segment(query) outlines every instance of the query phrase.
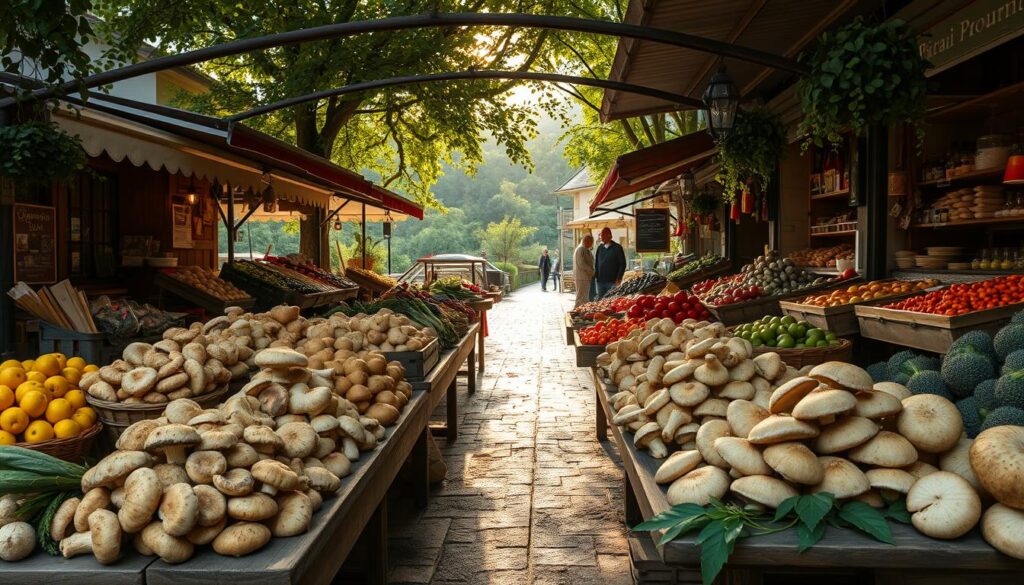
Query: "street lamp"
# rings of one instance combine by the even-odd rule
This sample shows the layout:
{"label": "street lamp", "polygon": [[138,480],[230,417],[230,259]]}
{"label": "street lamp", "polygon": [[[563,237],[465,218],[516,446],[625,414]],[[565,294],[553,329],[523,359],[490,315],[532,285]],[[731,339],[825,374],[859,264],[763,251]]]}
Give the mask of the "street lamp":
{"label": "street lamp", "polygon": [[267,213],[275,213],[277,210],[277,199],[272,186],[268,184],[262,194],[263,211]]}
{"label": "street lamp", "polygon": [[197,203],[198,199],[198,195],[193,176],[190,181],[187,191],[186,190],[185,198],[188,204],[193,206]]}
{"label": "street lamp", "polygon": [[739,93],[723,64],[711,79],[704,93],[702,98],[706,108],[709,131],[716,141],[724,139],[732,129],[739,103]]}

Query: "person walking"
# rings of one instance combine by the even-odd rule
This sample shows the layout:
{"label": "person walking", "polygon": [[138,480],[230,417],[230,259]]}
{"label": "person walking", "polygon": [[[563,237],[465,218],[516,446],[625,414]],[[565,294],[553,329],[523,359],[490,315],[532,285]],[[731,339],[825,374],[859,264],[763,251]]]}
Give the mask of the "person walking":
{"label": "person walking", "polygon": [[593,235],[587,234],[575,249],[573,257],[573,276],[576,292],[574,307],[577,307],[593,299],[590,290],[594,277],[595,270],[593,253],[591,252],[594,242]]}
{"label": "person walking", "polygon": [[548,249],[544,248],[538,264],[542,279],[542,291],[547,291],[547,283],[551,269],[551,259],[549,256]]}
{"label": "person walking", "polygon": [[623,247],[613,240],[610,228],[604,227],[600,233],[601,245],[599,245],[595,254],[595,273],[597,298],[601,298],[610,290],[620,284],[626,268],[626,261]]}
{"label": "person walking", "polygon": [[553,253],[553,259],[551,271],[551,275],[553,283],[553,292],[560,292],[561,265],[561,261],[557,251]]}

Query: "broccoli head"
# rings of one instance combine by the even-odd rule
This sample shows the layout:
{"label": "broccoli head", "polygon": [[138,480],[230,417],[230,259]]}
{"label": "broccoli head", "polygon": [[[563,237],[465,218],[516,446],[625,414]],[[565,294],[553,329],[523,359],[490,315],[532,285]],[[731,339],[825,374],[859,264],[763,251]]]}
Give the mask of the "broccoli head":
{"label": "broccoli head", "polygon": [[1017,426],[1024,426],[1024,409],[1011,406],[1001,406],[988,414],[985,419],[981,427],[981,431],[998,426],[1012,425]]}
{"label": "broccoli head", "polygon": [[1014,351],[1006,356],[1002,369],[1002,373],[1008,373],[1017,370],[1024,370],[1024,349]]}
{"label": "broccoli head", "polygon": [[955,404],[963,420],[964,428],[967,433],[969,438],[973,438],[979,433],[982,422],[982,417],[979,411],[978,405],[974,396],[970,396],[956,402]]}
{"label": "broccoli head", "polygon": [[906,387],[914,394],[935,394],[946,398],[952,402],[957,401],[957,396],[946,386],[941,375],[938,371],[930,370],[926,370],[915,374],[909,378]]}
{"label": "broccoli head", "polygon": [[965,397],[973,394],[976,386],[985,380],[996,377],[996,369],[992,361],[987,355],[969,347],[965,347],[956,353],[948,353],[942,363],[941,372],[942,378],[953,392],[958,396]]}
{"label": "broccoli head", "polygon": [[903,362],[899,369],[899,372],[912,376],[917,373],[930,370],[939,370],[941,366],[940,362],[937,358],[921,355],[917,355]]}
{"label": "broccoli head", "polygon": [[991,335],[985,331],[977,330],[971,330],[955,340],[951,345],[947,353],[947,357],[960,352],[973,350],[984,354],[994,361],[996,356]]}
{"label": "broccoli head", "polygon": [[1024,349],[1024,323],[1012,323],[999,330],[993,340],[993,344],[996,355],[1001,361],[1006,359],[1010,353]]}
{"label": "broccoli head", "polygon": [[904,362],[916,356],[912,350],[903,350],[891,356],[887,362],[887,376],[889,380],[896,381],[896,376],[899,372]]}
{"label": "broccoli head", "polygon": [[988,412],[998,407],[999,403],[995,394],[996,384],[997,380],[993,378],[984,381],[976,386],[974,396],[978,407],[983,416]]}
{"label": "broccoli head", "polygon": [[1019,311],[1018,313],[1014,314],[1012,318],[1011,319],[1011,323],[1024,323],[1024,311]]}
{"label": "broccoli head", "polygon": [[1024,370],[1019,370],[1002,375],[996,383],[995,392],[995,396],[997,403],[1001,406],[1013,406],[1019,408],[1024,409]]}
{"label": "broccoli head", "polygon": [[874,382],[880,382],[889,381],[887,370],[887,364],[884,360],[870,365],[866,369]]}

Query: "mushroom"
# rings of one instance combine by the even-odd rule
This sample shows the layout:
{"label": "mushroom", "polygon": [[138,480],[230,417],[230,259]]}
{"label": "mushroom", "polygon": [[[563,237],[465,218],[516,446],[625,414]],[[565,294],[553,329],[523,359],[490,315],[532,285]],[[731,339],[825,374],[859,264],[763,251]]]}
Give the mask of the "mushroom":
{"label": "mushroom", "polygon": [[289,537],[304,533],[309,527],[313,511],[313,505],[308,496],[302,492],[291,492],[277,495],[278,514],[267,523],[274,537]]}
{"label": "mushroom", "polygon": [[262,368],[282,369],[292,367],[297,367],[304,368],[308,366],[308,358],[301,353],[289,348],[279,347],[272,347],[263,350],[256,354],[255,359],[255,365]]}
{"label": "mushroom", "polygon": [[692,413],[694,417],[701,417],[702,420],[708,417],[713,417],[723,419],[727,416],[728,401],[720,398],[709,398],[696,407]]}
{"label": "mushroom", "polygon": [[278,490],[293,491],[299,487],[299,479],[297,474],[285,464],[271,459],[258,461],[252,466],[251,471],[253,478],[261,483],[260,492],[270,495],[276,494]]}
{"label": "mushroom", "polygon": [[785,371],[785,364],[777,352],[767,352],[756,356],[752,360],[757,368],[761,376],[770,381],[777,380]]}
{"label": "mushroom", "polygon": [[655,474],[655,481],[659,484],[665,484],[670,483],[694,469],[703,462],[703,459],[698,451],[694,450],[688,450],[684,451],[677,451],[667,458],[659,467]]}
{"label": "mushroom", "polygon": [[667,405],[671,401],[668,389],[663,388],[650,395],[644,403],[644,414],[648,416],[655,416],[657,412]]}
{"label": "mushroom", "polygon": [[824,479],[824,470],[813,452],[801,443],[790,442],[770,445],[763,452],[764,461],[781,476],[789,482],[806,485],[816,485]]}
{"label": "mushroom", "polygon": [[337,477],[342,478],[348,475],[351,471],[351,461],[342,453],[334,452],[329,454],[322,460],[323,466]]}
{"label": "mushroom", "polygon": [[230,468],[249,468],[260,459],[258,452],[252,446],[247,443],[239,442],[235,446],[224,452],[225,458]]}
{"label": "mushroom", "polygon": [[309,467],[304,470],[304,473],[309,482],[309,487],[321,493],[332,493],[337,492],[341,485],[340,479],[324,467]]}
{"label": "mushroom", "polygon": [[907,494],[917,479],[908,472],[902,469],[875,468],[864,472],[871,486],[874,490],[878,490],[881,496],[888,501],[892,501],[898,498],[900,494]]}
{"label": "mushroom", "polygon": [[772,473],[771,468],[766,464],[761,451],[744,438],[725,436],[714,439],[714,449],[724,461],[736,472],[745,476],[750,475],[768,475]]}
{"label": "mushroom", "polygon": [[148,367],[138,367],[126,373],[122,378],[121,385],[121,389],[134,397],[141,397],[151,390],[155,385],[158,380],[158,375],[155,369]]}
{"label": "mushroom", "polygon": [[200,434],[201,439],[199,444],[195,446],[195,449],[201,451],[226,451],[232,448],[238,443],[239,437],[227,430],[209,430]]}
{"label": "mushroom", "polygon": [[116,450],[127,451],[140,451],[144,450],[146,439],[151,432],[162,425],[160,422],[154,419],[145,419],[134,423],[125,429],[118,438],[115,444]]}
{"label": "mushroom", "polygon": [[262,524],[251,522],[240,522],[227,527],[219,533],[212,543],[214,551],[221,555],[237,557],[246,555],[260,549],[268,543],[272,535],[271,530]]}
{"label": "mushroom", "polygon": [[660,438],[660,428],[656,422],[649,422],[636,431],[634,437],[634,445],[639,449],[648,449],[652,457],[659,459],[666,457],[668,453],[667,448]]}
{"label": "mushroom", "polygon": [[1000,503],[1018,509],[1024,509],[1024,481],[1020,478],[1024,470],[1024,427],[1008,425],[992,427],[981,432],[975,439],[969,450],[970,465],[980,485]]}
{"label": "mushroom", "polygon": [[751,429],[769,416],[769,411],[747,400],[734,400],[728,404],[726,415],[726,419],[734,436],[745,438],[748,436]]}
{"label": "mushroom", "polygon": [[799,402],[812,391],[816,389],[819,385],[818,381],[808,377],[797,377],[777,387],[773,392],[769,402],[768,409],[771,414],[790,413]]}
{"label": "mushroom", "polygon": [[854,464],[843,458],[831,456],[820,456],[818,460],[824,472],[823,481],[809,489],[810,493],[818,493],[823,492],[832,493],[837,499],[852,498],[870,490],[870,483],[865,474]]}
{"label": "mushroom", "polygon": [[145,443],[145,450],[151,452],[163,452],[170,464],[184,465],[186,460],[186,447],[198,444],[201,438],[198,432],[192,427],[181,424],[169,424],[157,428],[148,434]]}
{"label": "mushroom", "polygon": [[[141,530],[147,525],[160,504],[163,488],[155,472],[149,468],[139,468],[131,473],[125,481],[125,499],[117,515],[122,529],[125,533],[132,534]],[[89,522],[94,517],[90,513]]]}
{"label": "mushroom", "polygon": [[692,421],[692,415],[686,410],[671,402],[656,413],[656,420],[661,428],[662,440],[665,443],[670,443],[673,439],[677,430],[682,426]]}
{"label": "mushroom", "polygon": [[693,422],[682,426],[676,432],[673,439],[677,445],[684,445],[688,443],[693,443],[693,447],[695,450],[695,440],[696,434],[701,425],[698,423]]}
{"label": "mushroom", "polygon": [[856,393],[857,402],[853,414],[871,419],[877,419],[892,416],[898,414],[902,409],[902,405],[899,399],[887,392],[879,390],[871,390]]}
{"label": "mushroom", "polygon": [[753,444],[768,444],[816,438],[819,434],[819,428],[812,423],[802,421],[787,415],[773,414],[756,424],[749,432],[747,438]]}
{"label": "mushroom", "polygon": [[[672,366],[662,379],[662,384],[669,387],[690,377],[696,369],[698,364],[698,360],[689,360],[676,364]],[[665,368],[670,366],[673,362],[666,362]]]}
{"label": "mushroom", "polygon": [[217,474],[212,477],[212,483],[217,490],[227,496],[234,497],[238,497],[245,496],[253,492],[254,486],[254,480],[249,470],[242,468],[234,468],[223,474]]}
{"label": "mushroom", "polygon": [[669,395],[672,402],[682,407],[687,408],[696,406],[704,402],[710,395],[710,390],[708,386],[698,381],[690,381],[688,382],[678,382],[669,387]]}
{"label": "mushroom", "polygon": [[304,458],[310,456],[316,448],[317,444],[318,434],[311,424],[307,422],[288,422],[278,427],[275,431],[282,441],[283,447],[283,453],[290,458]]}
{"label": "mushroom", "polygon": [[914,463],[904,468],[904,470],[911,474],[916,480],[938,471],[940,470],[932,465],[923,461],[919,460]]}
{"label": "mushroom", "polygon": [[199,501],[192,488],[188,483],[177,483],[167,488],[164,492],[158,511],[158,515],[162,522],[161,525],[162,531],[172,536],[184,536],[194,528],[198,519],[198,511]]}
{"label": "mushroom", "polygon": [[969,454],[973,440],[966,437],[962,436],[956,446],[952,449],[942,454],[939,458],[939,467],[944,471],[948,471],[956,474],[967,480],[983,499],[987,498],[988,494],[978,480],[971,467]]}
{"label": "mushroom", "polygon": [[746,381],[730,381],[721,388],[716,395],[720,398],[730,400],[751,400],[755,395],[755,389],[753,385]]}
{"label": "mushroom", "polygon": [[786,499],[799,495],[798,491],[784,481],[767,475],[749,475],[737,479],[732,482],[729,489],[745,500],[774,509],[779,507]]}
{"label": "mushroom", "polygon": [[911,518],[914,528],[929,537],[943,539],[957,538],[968,532],[978,521],[981,516],[981,502],[978,495],[970,484],[960,476],[950,472],[938,471],[916,481],[907,494],[906,503],[907,510],[913,514]]}
{"label": "mushroom", "polygon": [[868,465],[893,468],[905,467],[918,459],[918,453],[910,442],[899,434],[882,430],[866,442],[850,450],[848,454],[849,459],[855,462]]}
{"label": "mushroom", "polygon": [[940,453],[948,450],[955,446],[963,431],[963,422],[958,410],[954,404],[945,398],[934,394],[918,394],[902,400],[903,409],[897,420],[898,432],[911,442],[917,450],[929,453]]}
{"label": "mushroom", "polygon": [[400,416],[400,411],[392,405],[378,402],[371,405],[366,412],[366,416],[376,419],[384,426],[391,426],[395,424]]}
{"label": "mushroom", "polygon": [[669,504],[673,506],[685,503],[691,503],[703,506],[709,504],[712,499],[719,499],[725,496],[729,488],[731,480],[727,472],[717,466],[698,467],[677,479],[670,485],[667,491],[667,499]]}
{"label": "mushroom", "polygon": [[818,420],[824,423],[832,422],[837,415],[853,410],[857,404],[857,400],[851,392],[844,390],[823,387],[819,387],[806,395],[794,406],[791,412],[793,417],[802,420]]}
{"label": "mushroom", "polygon": [[64,500],[53,515],[50,526],[50,535],[53,541],[58,542],[74,531],[74,520],[75,512],[81,500],[75,496]]}
{"label": "mushroom", "polygon": [[36,535],[32,525],[26,522],[16,521],[0,527],[0,560],[11,562],[22,560],[31,554],[35,547]]}
{"label": "mushroom", "polygon": [[10,523],[18,520],[18,510],[21,506],[19,500],[20,496],[16,494],[7,494],[0,497],[0,527],[4,526]]}
{"label": "mushroom", "polygon": [[161,558],[165,562],[169,564],[176,564],[186,561],[193,555],[195,545],[181,535],[174,535],[167,532],[164,526],[159,522],[152,522],[141,531],[141,541],[147,549]]}
{"label": "mushroom", "polygon": [[253,493],[246,496],[229,498],[227,501],[227,515],[231,518],[244,521],[262,521],[272,517],[277,513],[278,509],[275,500],[269,495],[262,493]]}
{"label": "mushroom", "polygon": [[91,513],[88,519],[89,531],[73,534],[60,541],[59,547],[64,558],[71,558],[80,554],[92,553],[98,562],[105,565],[114,563],[120,557],[120,551],[122,531],[117,515],[109,510],[100,509]]}
{"label": "mushroom", "polygon": [[82,476],[81,489],[85,492],[100,486],[113,488],[121,484],[130,473],[139,468],[152,465],[153,461],[152,457],[143,451],[115,451],[87,470]]}
{"label": "mushroom", "polygon": [[698,381],[708,386],[720,386],[726,384],[729,380],[729,370],[723,366],[715,354],[709,353],[704,356],[704,363],[697,366],[693,374],[694,378]]}
{"label": "mushroom", "polygon": [[981,529],[982,535],[986,542],[999,551],[1014,558],[1024,560],[1024,511],[998,503],[990,507],[983,516],[981,522]]}
{"label": "mushroom", "polygon": [[849,363],[837,361],[829,361],[817,365],[809,371],[808,376],[815,379],[832,388],[849,390],[854,392],[871,390],[874,383],[870,375],[864,369]]}
{"label": "mushroom", "polygon": [[227,520],[225,516],[221,521],[210,526],[204,526],[198,525],[185,537],[194,545],[201,546],[211,543],[218,534],[223,530],[226,525]]}
{"label": "mushroom", "polygon": [[269,426],[263,425],[255,425],[244,428],[243,440],[254,448],[258,452],[272,455],[277,451],[282,450],[284,446],[282,439]]}
{"label": "mushroom", "polygon": [[822,428],[820,434],[813,443],[814,451],[819,454],[830,454],[837,453],[851,449],[866,442],[876,435],[880,429],[874,421],[860,416],[846,416]]}
{"label": "mushroom", "polygon": [[203,527],[213,526],[223,521],[226,515],[226,504],[225,497],[215,487],[208,485],[198,485],[193,487],[193,491],[198,499],[198,504],[197,525]]}
{"label": "mushroom", "polygon": [[194,484],[210,484],[214,475],[223,474],[227,469],[227,461],[223,454],[217,451],[194,451],[187,459],[185,466],[186,472]]}
{"label": "mushroom", "polygon": [[[96,487],[86,492],[76,507],[73,519],[75,531],[80,532],[84,532],[89,530],[88,519],[92,512],[98,509],[106,509],[111,503],[110,493],[108,489],[104,487]],[[59,541],[58,537],[54,537],[54,541]]]}
{"label": "mushroom", "polygon": [[307,414],[314,416],[321,413],[330,405],[332,393],[332,389],[325,387],[317,387],[311,388],[303,383],[296,383],[289,388],[288,395],[288,412],[295,414]]}
{"label": "mushroom", "polygon": [[878,382],[873,385],[873,390],[886,393],[901,401],[912,395],[912,392],[903,385],[895,382]]}
{"label": "mushroom", "polygon": [[721,420],[711,420],[701,425],[696,434],[695,440],[697,448],[706,463],[711,465],[725,469],[729,469],[729,464],[718,452],[715,447],[716,442],[719,438],[731,436],[731,429],[727,421]]}

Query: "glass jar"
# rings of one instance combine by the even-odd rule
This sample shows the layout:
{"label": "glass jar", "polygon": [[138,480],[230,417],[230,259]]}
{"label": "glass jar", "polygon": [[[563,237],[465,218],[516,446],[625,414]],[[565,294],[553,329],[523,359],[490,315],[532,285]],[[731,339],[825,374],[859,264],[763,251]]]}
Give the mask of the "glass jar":
{"label": "glass jar", "polygon": [[986,248],[982,250],[982,255],[981,260],[978,267],[981,270],[990,270],[992,261],[992,253],[990,249]]}
{"label": "glass jar", "polygon": [[1014,265],[1013,257],[1011,248],[1007,247],[1008,248],[1004,248],[1002,258],[1000,265],[1000,270],[1009,270],[1013,269]]}

